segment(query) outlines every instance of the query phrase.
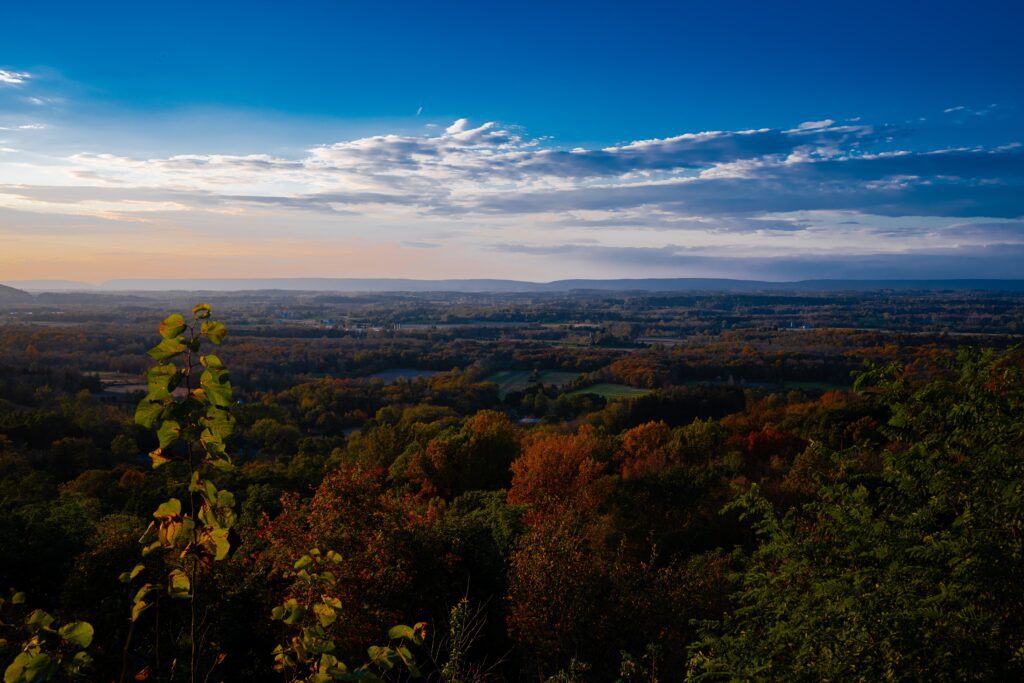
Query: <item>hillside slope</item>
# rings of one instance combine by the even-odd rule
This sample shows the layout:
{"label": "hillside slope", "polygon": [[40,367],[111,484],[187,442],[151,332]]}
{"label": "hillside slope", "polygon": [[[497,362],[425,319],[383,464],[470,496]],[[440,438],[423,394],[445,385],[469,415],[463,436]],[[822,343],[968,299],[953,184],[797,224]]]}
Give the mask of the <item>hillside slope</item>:
{"label": "hillside slope", "polygon": [[3,285],[0,285],[0,303],[18,303],[30,301],[32,300],[32,295],[24,291],[11,287]]}

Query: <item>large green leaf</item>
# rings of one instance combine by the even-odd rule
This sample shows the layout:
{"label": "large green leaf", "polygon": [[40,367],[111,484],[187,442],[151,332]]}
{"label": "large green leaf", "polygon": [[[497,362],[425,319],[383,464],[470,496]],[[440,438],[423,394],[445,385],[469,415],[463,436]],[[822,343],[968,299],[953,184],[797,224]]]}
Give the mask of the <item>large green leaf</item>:
{"label": "large green leaf", "polygon": [[173,364],[152,366],[147,373],[147,389],[150,394],[156,393],[157,396],[161,396],[165,393],[169,394],[179,385],[181,378],[181,374],[178,368]]}
{"label": "large green leaf", "polygon": [[300,621],[305,614],[307,610],[293,598],[287,600],[281,605],[272,609],[272,619],[282,621],[286,624],[292,625]]}
{"label": "large green leaf", "polygon": [[166,361],[184,352],[187,348],[181,336],[176,338],[164,339],[155,347],[146,352],[157,361]]}
{"label": "large green leaf", "polygon": [[81,648],[88,648],[93,640],[94,632],[94,628],[87,622],[81,621],[77,621],[66,624],[58,630],[58,635],[65,641]]}
{"label": "large green leaf", "polygon": [[221,440],[225,439],[232,434],[234,430],[235,420],[227,409],[211,406],[206,412],[203,422],[207,430],[213,435],[217,437]]}
{"label": "large green leaf", "polygon": [[166,449],[174,443],[180,438],[182,429],[178,422],[167,420],[161,424],[157,432],[159,443],[161,449]]}
{"label": "large green leaf", "polygon": [[215,529],[209,533],[215,548],[214,559],[217,561],[225,560],[230,552],[231,548],[229,537],[229,531],[227,528]]}
{"label": "large green leaf", "polygon": [[326,627],[335,622],[337,618],[337,611],[332,607],[324,603],[318,603],[314,605],[313,610],[321,626]]}
{"label": "large green leaf", "polygon": [[29,653],[23,652],[17,655],[5,671],[4,679],[4,683],[20,683],[26,679],[23,676],[26,666],[32,657]]}
{"label": "large green leaf", "polygon": [[207,368],[202,374],[200,378],[200,384],[204,391],[207,399],[212,405],[224,408],[230,407],[232,400],[232,387],[228,373],[222,369],[211,369]]}
{"label": "large green leaf", "polygon": [[396,625],[389,630],[388,635],[390,639],[399,639],[403,638],[412,639],[415,635],[412,628],[406,625]]}
{"label": "large green leaf", "polygon": [[36,609],[30,614],[26,620],[26,626],[30,633],[34,634],[49,628],[55,619],[49,614],[41,609]]}
{"label": "large green leaf", "polygon": [[58,662],[46,653],[21,652],[14,660],[5,672],[4,683],[42,683],[51,679],[58,669]]}
{"label": "large green leaf", "polygon": [[134,417],[135,423],[147,428],[152,428],[163,412],[167,404],[163,402],[153,400],[148,396],[142,399],[138,405]]}
{"label": "large green leaf", "polygon": [[179,499],[175,498],[172,498],[158,506],[153,515],[157,520],[180,515],[181,511],[181,503]]}

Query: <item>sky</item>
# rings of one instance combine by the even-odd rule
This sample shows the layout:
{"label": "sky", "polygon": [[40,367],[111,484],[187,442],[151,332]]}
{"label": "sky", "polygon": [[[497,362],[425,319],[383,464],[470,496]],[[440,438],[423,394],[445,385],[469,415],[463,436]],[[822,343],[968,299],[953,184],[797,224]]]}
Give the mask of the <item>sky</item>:
{"label": "sky", "polygon": [[0,282],[60,279],[96,283],[116,278],[360,277],[554,279],[640,277],[722,277],[754,279],[1024,278],[1024,6],[1016,2],[597,2],[297,2],[9,3],[0,8]]}

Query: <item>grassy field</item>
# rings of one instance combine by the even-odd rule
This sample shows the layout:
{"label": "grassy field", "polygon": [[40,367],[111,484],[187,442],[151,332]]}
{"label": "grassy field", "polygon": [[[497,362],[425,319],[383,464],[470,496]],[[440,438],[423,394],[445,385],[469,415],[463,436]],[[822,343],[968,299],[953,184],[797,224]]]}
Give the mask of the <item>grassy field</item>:
{"label": "grassy field", "polygon": [[[508,370],[497,372],[487,377],[487,381],[494,382],[499,385],[499,394],[502,398],[512,391],[520,391],[526,389],[530,384],[531,371],[518,371]],[[562,386],[570,382],[576,377],[577,373],[558,371],[540,371],[538,375],[538,381],[543,384],[548,385]]]}
{"label": "grassy field", "polygon": [[608,400],[637,397],[651,393],[651,390],[645,389],[640,389],[620,384],[600,383],[571,392],[571,394],[582,394],[587,393],[600,395]]}

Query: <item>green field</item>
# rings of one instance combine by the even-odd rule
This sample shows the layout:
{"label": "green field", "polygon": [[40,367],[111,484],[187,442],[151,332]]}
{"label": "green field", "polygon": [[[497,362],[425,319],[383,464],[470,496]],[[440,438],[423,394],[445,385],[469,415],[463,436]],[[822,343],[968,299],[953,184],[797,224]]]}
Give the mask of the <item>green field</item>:
{"label": "green field", "polygon": [[[495,382],[499,387],[499,394],[503,399],[509,392],[525,390],[531,383],[530,378],[533,373],[529,371],[521,371],[508,370],[497,372],[487,377],[486,381]],[[537,381],[546,385],[564,386],[577,377],[577,373],[558,371],[542,371],[538,373]]]}
{"label": "green field", "polygon": [[610,400],[635,397],[645,395],[651,393],[651,390],[645,389],[641,389],[619,384],[605,383],[600,383],[574,391],[569,395],[584,394],[596,394]]}

